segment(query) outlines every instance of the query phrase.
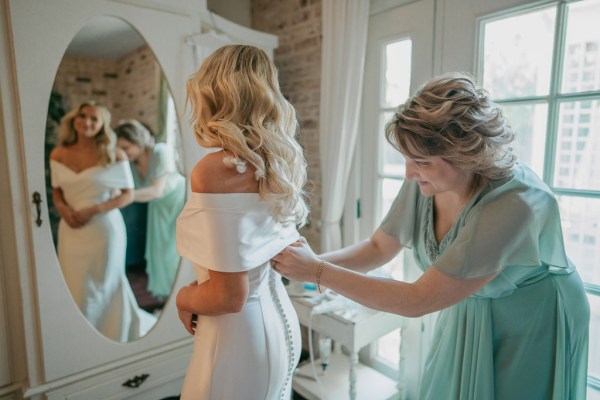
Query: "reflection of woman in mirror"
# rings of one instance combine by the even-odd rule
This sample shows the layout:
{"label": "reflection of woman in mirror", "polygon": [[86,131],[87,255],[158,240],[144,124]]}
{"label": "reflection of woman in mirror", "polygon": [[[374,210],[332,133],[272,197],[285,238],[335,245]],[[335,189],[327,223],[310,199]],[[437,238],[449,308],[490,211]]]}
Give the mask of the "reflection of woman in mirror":
{"label": "reflection of woman in mirror", "polygon": [[148,129],[136,120],[128,120],[120,123],[115,130],[117,137],[117,146],[126,152],[131,164],[134,182],[134,202],[148,202],[147,217],[147,225],[145,247],[146,271],[148,275],[148,289],[155,297],[163,299],[169,296],[176,273],[180,258],[176,250],[175,237],[175,222],[184,205],[186,193],[185,188],[185,179],[177,170],[175,162],[173,148],[165,143],[155,143],[154,137]]}
{"label": "reflection of woman in mirror", "polygon": [[123,342],[138,338],[146,333],[155,322],[155,317],[138,308],[124,271],[126,238],[124,222],[118,209],[130,203],[133,198],[132,192],[133,182],[127,156],[123,151],[115,147],[115,134],[110,128],[110,112],[104,107],[91,102],[82,104],[62,118],[57,147],[50,154],[50,163],[54,202],[61,216],[58,231],[58,257],[67,284],[76,303],[91,324],[100,332],[110,339]]}
{"label": "reflection of woman in mirror", "polygon": [[291,376],[299,359],[301,347],[299,322],[280,276],[270,268],[270,259],[299,236],[295,225],[304,223],[307,213],[302,190],[306,177],[306,165],[301,148],[295,139],[297,122],[295,110],[285,99],[280,91],[275,67],[263,50],[250,46],[234,45],[220,48],[206,60],[187,84],[188,99],[193,109],[194,130],[200,146],[221,150],[207,155],[194,167],[191,178],[191,196],[177,222],[177,241],[180,254],[195,263],[197,281],[180,289],[176,299],[180,317],[188,332],[195,335],[194,348],[182,391],[182,399],[289,399],[291,392]]}

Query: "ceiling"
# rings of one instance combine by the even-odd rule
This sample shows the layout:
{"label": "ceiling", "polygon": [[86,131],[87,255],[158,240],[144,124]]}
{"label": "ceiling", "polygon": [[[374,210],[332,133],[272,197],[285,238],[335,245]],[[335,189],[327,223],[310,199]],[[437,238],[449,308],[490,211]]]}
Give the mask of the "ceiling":
{"label": "ceiling", "polygon": [[115,17],[105,16],[98,16],[89,20],[76,35],[66,50],[65,55],[95,58],[103,58],[118,59],[145,44],[144,40],[139,33],[132,28],[128,23],[121,19]]}

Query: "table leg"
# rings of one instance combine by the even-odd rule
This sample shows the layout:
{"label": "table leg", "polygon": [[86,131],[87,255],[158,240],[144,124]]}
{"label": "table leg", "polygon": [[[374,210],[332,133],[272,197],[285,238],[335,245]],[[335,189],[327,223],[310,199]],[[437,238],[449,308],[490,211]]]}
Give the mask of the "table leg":
{"label": "table leg", "polygon": [[350,386],[349,390],[350,400],[356,400],[357,391],[356,386],[356,382],[357,378],[356,373],[356,369],[358,362],[358,352],[352,351],[350,358]]}
{"label": "table leg", "polygon": [[399,336],[400,334],[399,359],[399,363],[398,367],[399,373],[397,386],[399,394],[399,400],[406,400],[406,374],[405,370],[406,360],[406,350],[405,346],[406,332],[406,327],[403,323],[403,325],[400,329]]}

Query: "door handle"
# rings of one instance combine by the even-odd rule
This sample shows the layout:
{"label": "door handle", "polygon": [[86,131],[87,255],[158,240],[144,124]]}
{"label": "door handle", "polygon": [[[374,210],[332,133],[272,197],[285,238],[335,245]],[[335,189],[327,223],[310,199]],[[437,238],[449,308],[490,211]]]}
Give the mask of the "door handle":
{"label": "door handle", "polygon": [[42,201],[40,193],[36,191],[36,192],[33,193],[32,198],[32,202],[36,205],[36,209],[37,215],[35,222],[38,227],[42,225],[41,212],[41,205]]}

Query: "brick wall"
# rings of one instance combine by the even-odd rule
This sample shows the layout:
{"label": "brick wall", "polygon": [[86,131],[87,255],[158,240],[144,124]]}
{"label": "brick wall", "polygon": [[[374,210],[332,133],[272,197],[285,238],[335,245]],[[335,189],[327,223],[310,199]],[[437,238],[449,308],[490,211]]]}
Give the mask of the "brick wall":
{"label": "brick wall", "polygon": [[279,72],[280,84],[284,95],[296,108],[300,124],[300,142],[304,149],[308,165],[308,183],[305,190],[310,194],[311,223],[301,231],[316,252],[320,251],[320,229],[317,222],[321,217],[321,186],[319,152],[319,122],[322,32],[321,25],[321,0],[252,0],[252,28],[265,32],[277,35],[279,39],[279,46],[274,53],[274,60]]}
{"label": "brick wall", "polygon": [[62,95],[65,100],[65,105],[69,110],[82,102],[94,100],[106,106],[111,111],[112,123],[113,128],[122,119],[135,118],[147,124],[156,132],[157,126],[157,117],[160,88],[161,69],[151,50],[147,46],[143,46],[118,60],[76,57],[64,57],[58,69],[54,84],[53,90]]}

